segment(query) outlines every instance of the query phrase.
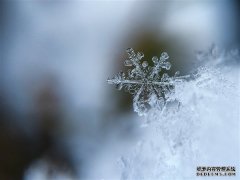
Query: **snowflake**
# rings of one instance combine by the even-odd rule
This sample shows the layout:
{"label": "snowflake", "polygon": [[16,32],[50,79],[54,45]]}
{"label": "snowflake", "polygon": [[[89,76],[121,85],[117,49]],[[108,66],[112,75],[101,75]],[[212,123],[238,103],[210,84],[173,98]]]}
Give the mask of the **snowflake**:
{"label": "snowflake", "polygon": [[180,72],[176,72],[174,76],[170,77],[167,73],[160,73],[163,69],[170,70],[171,66],[170,62],[166,61],[170,58],[166,52],[163,52],[159,58],[155,56],[151,59],[154,65],[153,67],[149,66],[147,61],[142,61],[144,54],[140,52],[135,52],[132,48],[128,48],[126,51],[128,55],[128,59],[124,61],[125,66],[129,66],[134,68],[128,70],[128,73],[120,72],[111,79],[107,79],[107,83],[116,85],[117,89],[120,90],[123,88],[129,93],[133,94],[133,103],[134,111],[138,113],[139,115],[143,115],[147,112],[150,107],[156,107],[162,109],[167,103],[170,99],[170,95],[174,93],[174,85],[176,82],[180,82],[189,77],[190,76],[178,76]]}

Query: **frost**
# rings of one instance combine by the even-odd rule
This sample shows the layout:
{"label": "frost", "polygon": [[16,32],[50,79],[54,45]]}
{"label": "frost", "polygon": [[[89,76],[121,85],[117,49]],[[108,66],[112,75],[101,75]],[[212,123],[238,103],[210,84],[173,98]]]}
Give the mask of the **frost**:
{"label": "frost", "polygon": [[[236,90],[232,82],[222,74],[221,69],[204,67],[205,66],[198,68],[189,81],[183,81],[175,84],[175,91],[169,99],[176,100],[180,103],[168,104],[165,109],[151,108],[144,118],[144,124],[141,124],[145,135],[136,144],[133,150],[128,154],[120,158],[120,162],[122,167],[121,180],[150,179],[176,180],[197,179],[195,172],[196,165],[200,165],[206,155],[201,144],[205,140],[200,140],[200,135],[205,127],[206,129],[209,124],[219,120],[219,111],[221,112],[222,105],[228,104],[232,104],[232,97],[237,97]],[[212,131],[207,133],[210,138],[212,135]],[[225,107],[224,109],[231,109],[231,107]],[[178,105],[175,109],[171,107]]]}
{"label": "frost", "polygon": [[143,61],[144,54],[140,52],[135,52],[132,48],[126,49],[129,59],[125,60],[124,64],[125,66],[134,67],[131,69],[129,69],[127,74],[121,72],[116,75],[111,79],[106,80],[110,84],[114,84],[119,91],[123,88],[129,93],[133,94],[133,105],[134,111],[141,115],[145,115],[149,109],[149,108],[156,107],[156,104],[159,109],[163,109],[170,99],[171,94],[174,93],[174,84],[177,82],[181,82],[191,76],[179,76],[179,72],[176,72],[174,76],[170,77],[167,73],[162,73],[161,70],[170,70],[171,66],[170,62],[168,62],[169,56],[166,52],[163,52],[159,58],[155,56],[151,59],[154,65],[153,67],[149,66],[147,61]]}

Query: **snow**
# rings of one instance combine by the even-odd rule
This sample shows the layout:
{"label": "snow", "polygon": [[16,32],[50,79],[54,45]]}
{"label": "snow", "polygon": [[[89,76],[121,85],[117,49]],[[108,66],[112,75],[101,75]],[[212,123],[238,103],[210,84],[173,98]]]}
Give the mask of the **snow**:
{"label": "snow", "polygon": [[[234,166],[239,169],[240,152],[239,143],[239,119],[239,67],[235,65],[239,58],[238,50],[232,50],[228,52],[219,50],[217,50],[215,46],[207,52],[203,52],[204,56],[199,59],[201,66],[196,69],[191,75],[191,79],[180,81],[171,81],[174,85],[174,90],[168,96],[168,103],[156,103],[160,100],[156,95],[151,97],[150,101],[152,106],[143,118],[144,120],[141,126],[144,135],[138,141],[131,151],[122,155],[119,160],[119,165],[121,168],[121,177],[118,179],[153,179],[174,180],[197,179],[196,172],[197,166]],[[138,97],[143,89],[143,85],[136,92],[134,98],[135,104],[138,100]],[[146,83],[145,86],[153,86]],[[140,74],[138,78],[143,78]],[[235,179],[239,178],[237,174]],[[205,179],[210,177],[201,177]],[[122,83],[123,79],[119,81]],[[161,78],[159,81],[163,82]]]}

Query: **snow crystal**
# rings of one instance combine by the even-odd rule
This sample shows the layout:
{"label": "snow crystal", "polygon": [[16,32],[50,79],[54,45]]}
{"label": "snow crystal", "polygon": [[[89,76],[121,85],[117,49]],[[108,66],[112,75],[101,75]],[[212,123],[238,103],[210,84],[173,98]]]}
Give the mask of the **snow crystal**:
{"label": "snow crystal", "polygon": [[144,54],[140,52],[135,52],[132,48],[128,48],[127,52],[129,59],[125,60],[125,66],[133,67],[133,69],[129,69],[127,74],[121,72],[116,75],[111,79],[106,80],[110,84],[114,84],[118,90],[125,88],[125,90],[133,95],[133,103],[134,111],[140,115],[145,115],[150,108],[155,107],[156,103],[158,108],[163,109],[165,105],[169,102],[169,98],[174,91],[174,86],[175,82],[183,81],[191,76],[179,76],[179,72],[176,72],[174,76],[170,77],[167,73],[161,73],[162,69],[170,70],[171,66],[170,62],[168,62],[169,56],[166,52],[163,52],[159,58],[155,56],[151,59],[154,65],[153,67],[149,66],[147,61],[141,62],[144,56]]}

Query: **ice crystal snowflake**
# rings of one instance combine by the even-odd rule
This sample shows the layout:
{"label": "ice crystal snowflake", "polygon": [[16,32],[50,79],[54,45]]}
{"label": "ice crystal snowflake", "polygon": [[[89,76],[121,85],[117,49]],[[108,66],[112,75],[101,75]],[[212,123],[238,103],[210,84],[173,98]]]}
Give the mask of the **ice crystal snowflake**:
{"label": "ice crystal snowflake", "polygon": [[176,72],[174,76],[170,77],[167,73],[159,74],[163,69],[170,70],[171,66],[170,62],[167,61],[169,57],[167,53],[163,52],[159,58],[155,56],[152,59],[154,65],[153,67],[149,66],[147,61],[143,61],[144,54],[140,52],[135,52],[132,48],[128,48],[126,51],[128,55],[128,59],[124,61],[125,66],[130,66],[134,68],[129,69],[127,74],[120,72],[111,79],[107,79],[107,83],[116,85],[117,89],[120,90],[123,88],[129,93],[133,94],[133,103],[134,111],[140,115],[144,115],[150,107],[156,107],[162,110],[168,101],[171,94],[174,93],[174,86],[175,82],[181,81],[190,76],[179,76],[179,72]]}

